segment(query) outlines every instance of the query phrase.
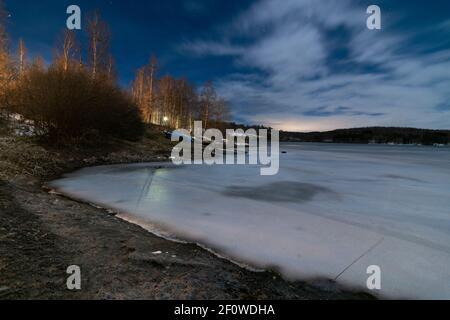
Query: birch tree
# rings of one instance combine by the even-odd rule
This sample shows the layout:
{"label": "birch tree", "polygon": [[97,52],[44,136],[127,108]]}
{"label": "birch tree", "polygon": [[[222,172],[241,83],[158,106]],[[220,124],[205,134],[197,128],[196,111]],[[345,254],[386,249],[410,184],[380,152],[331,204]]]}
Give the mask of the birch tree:
{"label": "birch tree", "polygon": [[19,64],[19,76],[21,77],[24,75],[26,67],[26,58],[27,50],[24,42],[23,39],[20,39],[19,42],[18,52]]}
{"label": "birch tree", "polygon": [[4,108],[7,103],[8,98],[6,93],[8,88],[12,85],[16,77],[16,71],[15,64],[13,60],[10,55],[9,48],[9,40],[6,28],[6,22],[8,15],[7,11],[4,8],[3,3],[4,2],[0,1],[0,108]]}
{"label": "birch tree", "polygon": [[158,64],[157,59],[153,56],[150,61],[149,64],[141,68],[137,71],[137,75],[132,87],[132,93],[136,103],[137,103],[141,112],[143,120],[146,123],[158,122],[159,117],[159,111],[156,104],[156,89],[157,81],[156,76],[158,68]]}
{"label": "birch tree", "polygon": [[139,107],[144,122],[176,128],[192,129],[193,122],[197,120],[201,120],[206,128],[213,126],[219,128],[223,126],[224,122],[230,120],[230,113],[228,105],[225,100],[218,96],[212,82],[207,82],[201,90],[197,92],[194,86],[186,79],[176,79],[169,75],[166,75],[158,80],[157,75],[157,63],[154,57],[149,64],[139,69],[136,74],[136,77],[132,85],[132,94],[135,102]]}
{"label": "birch tree", "polygon": [[200,94],[200,106],[201,118],[203,122],[205,128],[208,128],[210,118],[213,111],[213,108],[217,98],[217,94],[211,81],[208,81],[204,86]]}
{"label": "birch tree", "polygon": [[58,49],[57,58],[57,64],[59,64],[62,69],[66,72],[68,71],[70,67],[74,67],[78,66],[81,58],[81,48],[79,43],[77,39],[75,31],[71,30],[66,30],[63,35]]}
{"label": "birch tree", "polygon": [[88,65],[91,71],[92,78],[104,77],[108,78],[109,72],[112,68],[110,50],[110,40],[111,36],[109,26],[101,18],[99,12],[95,12],[88,18],[87,29],[89,40]]}

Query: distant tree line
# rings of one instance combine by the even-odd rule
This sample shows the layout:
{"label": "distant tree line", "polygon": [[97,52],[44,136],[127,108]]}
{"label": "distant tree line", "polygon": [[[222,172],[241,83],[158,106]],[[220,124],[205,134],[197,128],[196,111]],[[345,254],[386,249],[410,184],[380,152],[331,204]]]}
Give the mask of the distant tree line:
{"label": "distant tree line", "polygon": [[443,144],[450,144],[450,130],[433,130],[409,128],[385,127],[370,127],[366,128],[343,129],[325,132],[312,132],[308,133],[292,132],[280,132],[280,138],[282,141],[317,142],[340,143],[358,143],[363,144],[374,143],[385,144],[389,143],[402,144],[420,144],[424,145]]}

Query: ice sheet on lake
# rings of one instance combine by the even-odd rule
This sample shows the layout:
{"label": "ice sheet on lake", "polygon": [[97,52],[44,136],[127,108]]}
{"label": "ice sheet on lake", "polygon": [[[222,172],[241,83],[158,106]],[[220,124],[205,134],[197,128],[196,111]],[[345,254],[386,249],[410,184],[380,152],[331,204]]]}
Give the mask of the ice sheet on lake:
{"label": "ice sheet on lake", "polygon": [[278,176],[260,176],[258,166],[192,166],[158,169],[149,164],[99,167],[81,170],[53,183],[58,190],[79,198],[121,211],[132,219],[155,226],[162,231],[190,241],[201,243],[230,258],[258,267],[274,267],[291,279],[337,278],[338,283],[366,290],[367,266],[378,265],[382,271],[382,289],[378,294],[388,298],[450,298],[450,150],[424,147],[293,144],[285,144],[280,148],[288,153],[281,155],[281,167]]}

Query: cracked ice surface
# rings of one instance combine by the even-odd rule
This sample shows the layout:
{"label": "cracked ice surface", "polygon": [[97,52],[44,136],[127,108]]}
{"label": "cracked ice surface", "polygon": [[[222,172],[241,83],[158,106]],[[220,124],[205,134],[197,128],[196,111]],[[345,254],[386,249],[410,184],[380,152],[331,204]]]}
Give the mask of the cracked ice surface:
{"label": "cracked ice surface", "polygon": [[109,166],[84,169],[54,182],[53,186],[66,194],[121,211],[124,217],[178,238],[200,243],[225,256],[252,266],[276,268],[288,279],[337,278],[338,283],[366,291],[367,266],[380,265],[382,273],[382,290],[373,293],[388,298],[450,299],[450,149],[406,146],[300,144],[282,144],[281,165],[279,174],[275,176],[259,176],[259,166],[191,166],[157,169],[151,164]]}

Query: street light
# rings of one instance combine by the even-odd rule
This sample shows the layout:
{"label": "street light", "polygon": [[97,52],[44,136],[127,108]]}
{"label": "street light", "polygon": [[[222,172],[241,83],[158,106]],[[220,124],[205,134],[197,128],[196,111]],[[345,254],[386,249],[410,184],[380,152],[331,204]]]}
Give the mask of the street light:
{"label": "street light", "polygon": [[170,119],[166,116],[164,118],[163,116],[163,121],[166,122]]}

